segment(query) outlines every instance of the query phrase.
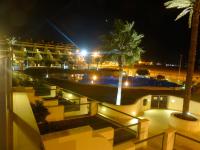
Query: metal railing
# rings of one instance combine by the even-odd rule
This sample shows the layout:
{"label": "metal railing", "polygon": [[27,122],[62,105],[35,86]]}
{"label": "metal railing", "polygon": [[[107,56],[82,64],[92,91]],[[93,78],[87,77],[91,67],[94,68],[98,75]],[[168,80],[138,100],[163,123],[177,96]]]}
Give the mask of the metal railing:
{"label": "metal railing", "polygon": [[148,150],[163,150],[164,141],[165,133],[163,132],[159,134],[157,134],[155,135],[142,140],[137,141],[133,144],[135,144],[135,150],[145,149]]}
{"label": "metal railing", "polygon": [[125,141],[130,140],[137,138],[139,134],[138,131],[138,127],[139,121],[140,119],[131,115],[120,111],[114,108],[104,105],[100,103],[98,103],[98,110],[97,114],[113,124],[117,126],[115,127],[114,128],[114,145],[116,145],[120,143]]}
{"label": "metal railing", "polygon": [[[118,121],[118,118],[120,122],[123,120],[120,120],[120,117],[123,118],[121,117],[125,117],[127,119],[135,119],[135,121],[138,121],[134,123],[138,123],[140,119],[140,118],[134,116],[129,114],[116,109],[108,106],[101,103],[99,103],[98,106],[98,113],[104,115],[108,116],[110,118],[115,120],[116,118]],[[115,113],[110,113],[113,112]],[[121,115],[123,116],[119,116],[120,115]]]}
{"label": "metal railing", "polygon": [[198,140],[192,137],[190,137],[186,135],[182,134],[178,132],[175,133],[174,144],[174,149],[179,150],[189,150],[187,149],[194,150],[199,150],[200,148],[200,140]]}
{"label": "metal railing", "polygon": [[70,117],[74,117],[84,115],[89,115],[90,113],[90,107],[91,103],[84,103],[80,104],[74,104],[64,105],[64,114],[65,118]]}

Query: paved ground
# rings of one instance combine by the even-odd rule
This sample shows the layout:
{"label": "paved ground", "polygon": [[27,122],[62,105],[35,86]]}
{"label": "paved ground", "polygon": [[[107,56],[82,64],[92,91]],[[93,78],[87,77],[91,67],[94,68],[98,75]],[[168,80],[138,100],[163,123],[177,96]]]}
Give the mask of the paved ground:
{"label": "paved ground", "polygon": [[[165,131],[168,127],[169,121],[169,117],[172,112],[176,112],[175,111],[162,109],[153,109],[145,111],[143,116],[140,117],[143,118],[148,118],[146,119],[150,120],[149,133],[150,137],[152,135],[158,134]],[[196,117],[200,119],[200,116],[196,116]]]}
{"label": "paved ground", "polygon": [[[151,110],[145,111],[144,115],[140,117],[145,118],[146,118],[150,120],[149,132],[149,136],[152,136],[165,131],[168,127],[169,117],[172,112],[174,112],[176,111],[157,109],[153,109]],[[200,143],[195,142],[182,137],[177,135],[176,138],[174,148],[174,150],[199,150],[200,148]],[[162,137],[158,137],[155,139],[150,140],[148,145],[146,149],[145,150],[161,149],[162,145]],[[141,149],[137,148],[135,149],[139,150]],[[199,118],[200,116],[196,116]],[[199,136],[200,138],[200,133]],[[198,139],[200,142],[199,138]]]}
{"label": "paved ground", "polygon": [[168,127],[168,123],[170,114],[175,111],[160,109],[153,109],[145,111],[143,116],[140,117],[145,118],[146,118],[150,121],[149,132],[149,136],[158,134],[165,131]]}

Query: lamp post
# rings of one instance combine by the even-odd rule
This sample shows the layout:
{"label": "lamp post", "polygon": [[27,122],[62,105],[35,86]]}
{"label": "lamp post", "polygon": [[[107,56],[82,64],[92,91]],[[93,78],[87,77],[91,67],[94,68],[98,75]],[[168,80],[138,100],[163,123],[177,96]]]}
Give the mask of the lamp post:
{"label": "lamp post", "polygon": [[88,70],[89,68],[89,63],[88,56],[89,58],[87,49],[82,49],[80,52],[80,56],[82,56],[84,60],[85,60],[88,65]]}
{"label": "lamp post", "polygon": [[98,67],[100,60],[100,55],[98,51],[94,51],[96,52],[93,52],[92,56],[94,60],[93,62],[95,63],[96,62],[97,63],[96,68],[98,71]]}
{"label": "lamp post", "polygon": [[179,64],[178,77],[178,83],[180,83],[180,75],[182,62],[182,53],[180,56]]}

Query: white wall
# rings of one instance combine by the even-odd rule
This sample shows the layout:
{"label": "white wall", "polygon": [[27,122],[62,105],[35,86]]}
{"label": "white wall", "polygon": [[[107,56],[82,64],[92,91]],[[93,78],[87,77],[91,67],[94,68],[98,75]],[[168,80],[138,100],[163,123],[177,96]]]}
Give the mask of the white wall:
{"label": "white wall", "polygon": [[[113,148],[112,143],[107,140],[107,137],[109,140],[111,136],[113,140],[113,138],[114,132],[112,128],[110,128],[106,130],[107,132],[105,133],[100,134],[97,131],[94,135],[94,132],[91,127],[87,126],[82,127],[72,129],[56,132],[48,134],[42,136],[43,142],[45,146],[45,150],[57,150],[55,149],[62,150],[67,150],[65,149],[72,150],[84,150],[82,149],[89,150],[112,150]],[[107,131],[109,130],[112,132],[109,132]]]}
{"label": "white wall", "polygon": [[57,121],[64,120],[64,106],[62,105],[58,105],[60,106],[55,106],[47,107],[48,110],[50,114],[46,117],[46,120],[49,121]]}
{"label": "white wall", "polygon": [[[139,116],[146,110],[151,109],[151,96],[153,95],[148,95],[138,99],[138,100],[135,104],[127,105],[121,105],[119,106],[111,104],[103,103],[103,104],[112,108],[128,114],[135,116]],[[168,96],[168,109],[180,111],[182,111],[183,102],[183,98],[174,96]],[[126,116],[115,111],[110,109],[103,106],[101,106],[100,108],[99,106],[98,112],[99,112],[105,115],[113,118],[116,119],[116,118],[121,119],[127,120],[131,118],[127,117]],[[190,107],[189,112],[195,114],[200,115],[200,103],[196,102],[191,100],[190,103]],[[143,106],[143,100],[146,99],[147,99],[147,105],[145,106]]]}
{"label": "white wall", "polygon": [[43,104],[45,107],[54,106],[58,106],[58,99],[46,100],[43,99]]}
{"label": "white wall", "polygon": [[13,113],[14,111],[13,118],[13,131],[14,145],[13,143],[14,150],[40,150],[41,148],[41,139],[38,127],[33,114],[28,98],[27,94],[26,93],[18,92],[14,92],[13,95]]}
{"label": "white wall", "polygon": [[[103,103],[103,104],[107,106],[115,109],[128,114],[135,116],[137,116],[143,113],[143,111],[150,109],[151,104],[150,99],[151,101],[151,95],[146,95],[148,96],[145,96],[139,99],[135,104],[125,105],[119,105],[121,106],[111,104]],[[119,118],[124,118],[124,115],[121,114],[115,111],[110,109],[103,106],[101,106],[99,110],[102,114],[106,114],[107,116],[111,116]],[[145,106],[143,106],[143,100],[146,99],[147,99],[147,105]]]}
{"label": "white wall", "polygon": [[[65,112],[64,115],[66,117],[68,117],[80,115],[88,114],[89,108],[89,104],[84,104],[86,105],[80,105],[80,110],[76,111]],[[81,97],[80,100],[80,104],[88,103],[87,98],[88,97]]]}
{"label": "white wall", "polygon": [[183,98],[178,97],[174,96],[168,96],[168,109],[176,110],[181,111],[182,110],[183,102]]}
{"label": "white wall", "polygon": [[[178,97],[174,96],[169,96],[168,99],[168,109],[176,110],[181,111],[182,111],[183,102],[183,98]],[[191,99],[190,104],[189,112],[195,114],[200,115],[200,104],[199,102],[193,101]]]}

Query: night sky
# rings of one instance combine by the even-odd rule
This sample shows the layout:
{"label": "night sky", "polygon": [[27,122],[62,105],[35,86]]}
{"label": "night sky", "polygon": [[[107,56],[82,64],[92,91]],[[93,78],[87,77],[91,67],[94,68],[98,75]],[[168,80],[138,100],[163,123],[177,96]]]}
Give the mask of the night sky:
{"label": "night sky", "polygon": [[114,19],[120,18],[121,19],[131,21],[135,21],[135,30],[145,35],[142,45],[143,49],[147,52],[142,57],[142,59],[156,62],[169,63],[178,63],[180,54],[183,54],[183,57],[186,61],[187,52],[189,47],[190,37],[190,29],[188,29],[187,16],[175,22],[174,20],[176,16],[180,11],[176,10],[166,10],[163,5],[164,0],[55,0],[0,0],[0,36],[6,35],[9,36],[15,36],[21,39],[21,40],[32,39],[37,42],[42,40],[47,41],[63,42],[63,43],[67,42],[67,39],[57,32],[48,22],[47,19],[54,24],[73,41],[81,48],[85,48],[92,50],[99,46],[101,42],[100,36],[111,31]]}

